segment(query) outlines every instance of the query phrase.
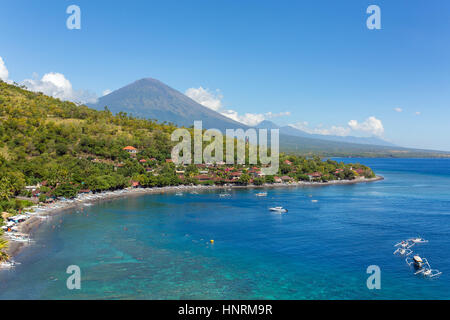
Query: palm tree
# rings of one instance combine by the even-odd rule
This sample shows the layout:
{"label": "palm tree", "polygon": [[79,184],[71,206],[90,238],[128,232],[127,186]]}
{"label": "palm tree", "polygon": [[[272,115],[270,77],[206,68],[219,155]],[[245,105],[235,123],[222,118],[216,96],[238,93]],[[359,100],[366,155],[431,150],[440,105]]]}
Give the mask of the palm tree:
{"label": "palm tree", "polygon": [[0,235],[0,262],[3,261],[8,260],[9,257],[6,251],[7,251],[8,247],[8,241],[3,238],[1,233]]}

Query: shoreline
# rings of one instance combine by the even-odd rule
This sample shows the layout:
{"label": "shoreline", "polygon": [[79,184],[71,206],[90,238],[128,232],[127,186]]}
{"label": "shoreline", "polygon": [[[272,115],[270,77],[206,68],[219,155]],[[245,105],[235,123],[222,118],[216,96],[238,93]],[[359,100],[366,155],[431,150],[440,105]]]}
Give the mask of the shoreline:
{"label": "shoreline", "polygon": [[[185,186],[176,186],[145,188],[130,188],[93,194],[81,194],[73,200],[61,200],[49,205],[37,206],[30,207],[37,210],[25,221],[18,224],[18,234],[29,237],[32,232],[38,228],[43,221],[48,218],[55,215],[64,213],[65,211],[88,206],[104,201],[110,201],[126,197],[153,194],[175,193],[185,191],[200,191],[221,190],[244,189],[264,189],[283,188],[306,187],[316,187],[336,185],[348,185],[374,182],[384,180],[383,176],[377,176],[374,178],[367,178],[351,180],[341,180],[326,182],[304,182],[265,184],[257,186],[256,185],[236,186],[220,186],[216,185],[210,186],[195,185]],[[8,239],[9,247],[7,252],[11,261],[22,250],[30,244],[26,242],[20,242]]]}

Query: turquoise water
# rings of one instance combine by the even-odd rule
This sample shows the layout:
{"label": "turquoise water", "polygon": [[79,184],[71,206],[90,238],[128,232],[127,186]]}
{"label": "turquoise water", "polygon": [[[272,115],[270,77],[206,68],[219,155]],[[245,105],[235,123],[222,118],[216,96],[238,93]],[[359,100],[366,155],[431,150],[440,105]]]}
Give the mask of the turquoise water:
{"label": "turquoise water", "polygon": [[[123,299],[450,299],[450,160],[344,159],[349,162],[359,161],[374,168],[377,173],[386,176],[384,181],[359,185],[268,189],[268,198],[255,197],[256,190],[232,190],[232,198],[220,198],[216,192],[182,195],[149,195],[106,202],[52,218],[35,232],[36,243],[18,255],[15,260],[22,263],[13,270],[0,272],[0,299],[96,299],[100,298]],[[433,267],[444,273],[440,278],[432,280],[414,276],[402,258],[393,255],[394,244],[403,239],[419,235],[430,240],[428,244],[415,247],[415,251],[428,258]],[[82,273],[82,289],[70,291],[66,287],[66,268],[70,265],[79,265]],[[381,269],[381,290],[368,290],[366,286],[366,267],[377,264]],[[290,209],[286,215],[270,213],[267,207],[280,205]]]}

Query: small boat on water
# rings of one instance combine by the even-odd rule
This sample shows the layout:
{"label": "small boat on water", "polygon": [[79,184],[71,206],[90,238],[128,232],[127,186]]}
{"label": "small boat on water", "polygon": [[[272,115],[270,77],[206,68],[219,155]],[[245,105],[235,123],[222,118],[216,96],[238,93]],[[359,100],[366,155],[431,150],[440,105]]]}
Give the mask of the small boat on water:
{"label": "small boat on water", "polygon": [[427,259],[426,258],[422,258],[418,255],[415,255],[412,259],[408,257],[405,260],[407,264],[414,267],[416,271],[414,274],[417,275],[422,275],[425,277],[432,278],[438,276],[442,274],[443,273],[436,269],[432,269]]}
{"label": "small boat on water", "polygon": [[218,195],[221,197],[231,197],[231,194],[227,193],[223,193]]}
{"label": "small boat on water", "polygon": [[414,252],[411,249],[407,248],[400,247],[402,248],[398,248],[394,251],[394,255],[407,256],[408,256]]}
{"label": "small boat on water", "polygon": [[270,211],[280,213],[284,213],[288,212],[288,210],[280,206],[279,207],[275,207],[269,208]]}
{"label": "small boat on water", "polygon": [[415,244],[420,243],[426,243],[429,241],[422,238],[418,237],[415,238],[413,238],[406,240],[409,241]]}
{"label": "small boat on water", "polygon": [[183,196],[183,193],[179,192],[174,195],[178,196]]}
{"label": "small boat on water", "polygon": [[414,247],[415,243],[410,241],[411,240],[402,240],[402,241],[396,244],[395,243],[395,247],[400,247],[404,249],[410,249],[413,245]]}
{"label": "small boat on water", "polygon": [[256,196],[259,197],[266,197],[267,196],[267,192],[259,192],[261,193],[256,193]]}

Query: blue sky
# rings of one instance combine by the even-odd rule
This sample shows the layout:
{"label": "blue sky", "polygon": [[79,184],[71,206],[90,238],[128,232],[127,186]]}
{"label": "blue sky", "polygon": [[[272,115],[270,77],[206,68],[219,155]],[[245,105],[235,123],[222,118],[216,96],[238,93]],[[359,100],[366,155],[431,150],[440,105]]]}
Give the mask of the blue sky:
{"label": "blue sky", "polygon": [[[310,132],[346,134],[365,136],[375,134],[399,145],[431,149],[450,150],[450,41],[450,2],[446,1],[255,1],[251,0],[135,1],[65,1],[61,0],[33,1],[18,0],[0,5],[0,55],[8,72],[8,79],[38,87],[47,73],[58,73],[70,82],[74,92],[61,91],[74,97],[101,96],[106,89],[114,90],[143,77],[156,78],[183,92],[191,88],[197,97],[214,108],[244,121],[266,118],[280,124],[294,124]],[[66,25],[66,7],[76,3],[81,9],[81,30],[67,30]],[[381,30],[370,30],[366,28],[367,8],[371,3],[381,7]],[[58,81],[62,78],[47,76],[48,81]]]}

